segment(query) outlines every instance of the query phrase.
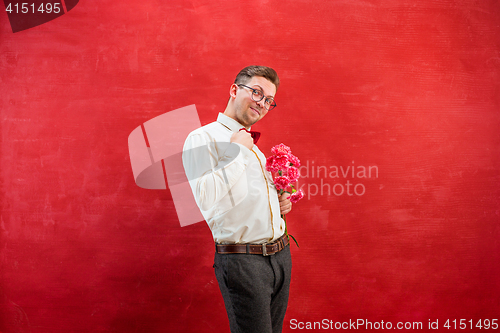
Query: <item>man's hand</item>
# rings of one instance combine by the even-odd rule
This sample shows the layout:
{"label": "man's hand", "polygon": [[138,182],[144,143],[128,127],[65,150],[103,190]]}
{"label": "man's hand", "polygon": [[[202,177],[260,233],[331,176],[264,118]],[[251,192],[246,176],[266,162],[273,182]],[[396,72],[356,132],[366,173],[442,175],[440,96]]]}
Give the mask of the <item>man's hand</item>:
{"label": "man's hand", "polygon": [[281,214],[284,215],[290,212],[292,208],[292,204],[289,199],[290,194],[286,192],[283,193],[283,194],[278,197],[279,198],[280,208]]}
{"label": "man's hand", "polygon": [[245,131],[240,131],[233,134],[230,139],[230,142],[238,143],[241,144],[246,147],[250,150],[252,150],[253,146],[253,139],[249,133]]}

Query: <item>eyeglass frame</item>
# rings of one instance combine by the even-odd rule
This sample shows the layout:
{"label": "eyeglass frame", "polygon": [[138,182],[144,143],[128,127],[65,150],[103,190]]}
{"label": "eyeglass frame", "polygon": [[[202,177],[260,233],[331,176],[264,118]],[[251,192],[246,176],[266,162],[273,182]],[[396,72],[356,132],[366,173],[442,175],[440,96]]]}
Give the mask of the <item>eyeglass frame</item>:
{"label": "eyeglass frame", "polygon": [[[264,101],[264,107],[269,111],[275,108],[277,105],[273,97],[272,98],[268,97],[265,96],[264,93],[262,90],[252,88],[243,84],[237,84],[238,87],[242,87],[241,86],[249,89],[252,90],[252,100],[253,100],[258,103],[264,99],[264,97],[265,97],[267,101],[268,99],[272,100],[273,104],[269,104],[269,108],[266,107],[266,101]],[[258,100],[257,101],[254,97],[254,94],[256,94],[256,92],[262,93],[262,97]]]}

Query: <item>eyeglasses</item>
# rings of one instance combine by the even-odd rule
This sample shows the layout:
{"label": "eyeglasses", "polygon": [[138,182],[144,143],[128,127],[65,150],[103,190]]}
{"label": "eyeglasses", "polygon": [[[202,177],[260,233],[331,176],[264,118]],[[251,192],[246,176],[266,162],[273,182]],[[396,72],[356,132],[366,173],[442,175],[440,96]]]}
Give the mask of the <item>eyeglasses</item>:
{"label": "eyeglasses", "polygon": [[252,92],[252,98],[255,102],[259,102],[263,100],[265,98],[264,106],[268,111],[271,110],[276,107],[276,103],[272,97],[266,97],[264,95],[263,91],[256,89],[252,88],[242,84],[238,84],[238,87],[244,87],[250,89]]}

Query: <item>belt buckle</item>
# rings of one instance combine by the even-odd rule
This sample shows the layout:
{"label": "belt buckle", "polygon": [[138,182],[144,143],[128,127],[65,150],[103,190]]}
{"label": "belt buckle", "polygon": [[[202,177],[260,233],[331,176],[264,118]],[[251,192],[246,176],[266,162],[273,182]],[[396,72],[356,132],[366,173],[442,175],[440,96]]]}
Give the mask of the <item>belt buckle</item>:
{"label": "belt buckle", "polygon": [[263,256],[268,256],[271,255],[267,253],[267,246],[266,248],[267,243],[263,243],[262,246],[262,250]]}

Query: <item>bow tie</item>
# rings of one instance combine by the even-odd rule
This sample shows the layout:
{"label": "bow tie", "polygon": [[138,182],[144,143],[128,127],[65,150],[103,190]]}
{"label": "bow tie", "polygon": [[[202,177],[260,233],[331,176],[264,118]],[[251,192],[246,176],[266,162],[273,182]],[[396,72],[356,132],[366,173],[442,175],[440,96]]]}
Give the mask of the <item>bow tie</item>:
{"label": "bow tie", "polygon": [[253,139],[255,145],[256,144],[257,144],[258,139],[259,140],[261,133],[256,131],[249,131],[244,128],[242,128],[238,131],[244,130],[250,134]]}

